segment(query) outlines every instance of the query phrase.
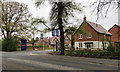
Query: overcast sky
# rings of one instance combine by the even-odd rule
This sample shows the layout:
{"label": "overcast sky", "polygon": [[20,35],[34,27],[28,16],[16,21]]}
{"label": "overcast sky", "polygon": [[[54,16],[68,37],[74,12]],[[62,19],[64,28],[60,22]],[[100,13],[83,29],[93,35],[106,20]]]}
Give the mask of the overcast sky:
{"label": "overcast sky", "polygon": [[[96,19],[95,15],[91,15],[91,9],[93,8],[83,8],[84,11],[81,13],[77,14],[77,17],[82,20],[83,20],[84,15],[86,15],[88,21],[91,21],[101,25],[106,29],[108,30],[110,28],[115,24],[118,24],[118,13],[116,13],[116,12],[111,10],[111,12],[110,10],[106,18],[102,18],[102,20],[100,17],[100,19],[96,21]],[[28,5],[29,11],[32,13],[33,17],[43,17],[47,20],[49,20],[49,16],[51,7],[46,1],[46,4],[40,8],[36,8],[35,4],[34,3],[35,0],[31,1],[33,0],[13,0],[11,1],[16,1],[22,3],[26,3],[24,4]],[[91,0],[78,0],[82,5],[86,5],[87,6],[90,1]],[[41,30],[44,26],[40,25]],[[35,35],[39,37],[40,34]]]}

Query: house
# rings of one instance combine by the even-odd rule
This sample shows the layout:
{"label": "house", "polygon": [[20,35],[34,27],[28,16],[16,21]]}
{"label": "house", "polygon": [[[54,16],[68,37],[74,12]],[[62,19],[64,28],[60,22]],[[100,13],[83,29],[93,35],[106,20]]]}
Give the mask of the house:
{"label": "house", "polygon": [[[28,40],[27,39],[26,45],[28,46],[32,46],[32,42]],[[18,46],[21,46],[21,41],[18,41]]]}
{"label": "house", "polygon": [[50,38],[46,37],[42,39],[41,39],[33,44],[36,46],[39,46],[40,43],[44,45],[49,45],[49,39]]}
{"label": "house", "polygon": [[[50,43],[51,47],[55,47],[56,43],[56,41],[60,43],[60,37],[56,37],[54,36],[49,39],[50,41]],[[65,35],[67,34],[64,35],[65,39],[65,45],[66,47],[71,46],[71,35]]]}
{"label": "house", "polygon": [[69,34],[67,35],[65,35],[65,45],[66,47],[71,46],[71,35]]}
{"label": "house", "polygon": [[56,37],[54,36],[50,38],[49,37],[49,42],[50,46],[48,47],[53,48],[54,48],[56,44],[56,40],[58,42],[60,42],[60,37]]}
{"label": "house", "polygon": [[114,46],[116,44],[114,43],[119,43],[120,45],[120,26],[115,24],[115,25],[111,27],[108,31],[112,34],[111,41]]}
{"label": "house", "polygon": [[77,30],[74,35],[75,39],[75,49],[81,49],[79,48],[86,49],[86,48],[89,49],[100,49],[107,48],[108,44],[108,40],[110,40],[112,35],[111,33],[110,33],[104,28],[100,25],[86,20],[86,17],[84,17],[83,20],[84,20],[80,26]]}

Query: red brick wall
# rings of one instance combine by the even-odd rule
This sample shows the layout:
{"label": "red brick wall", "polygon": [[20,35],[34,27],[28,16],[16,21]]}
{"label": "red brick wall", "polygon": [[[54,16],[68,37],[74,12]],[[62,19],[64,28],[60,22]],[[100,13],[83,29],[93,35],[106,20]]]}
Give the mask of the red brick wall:
{"label": "red brick wall", "polygon": [[[106,34],[106,39],[104,39],[104,41],[106,41],[111,40],[111,36],[107,35]],[[103,40],[103,39],[104,35],[103,34],[99,34],[99,41]]]}
{"label": "red brick wall", "polygon": [[82,41],[97,41],[98,39],[98,34],[92,27],[87,24],[84,29],[86,30],[84,31],[88,31],[86,32],[91,33],[91,38],[87,38],[87,35],[86,34],[82,34],[82,39],[79,39],[79,34],[76,33],[75,36],[75,42]]}
{"label": "red brick wall", "polygon": [[[32,42],[27,42],[26,45],[28,46],[32,46]],[[18,46],[21,46],[21,41],[18,41]]]}
{"label": "red brick wall", "polygon": [[[65,39],[65,44],[72,44],[70,43],[72,42],[68,39]],[[67,40],[67,43],[66,42]]]}
{"label": "red brick wall", "polygon": [[118,39],[120,42],[120,26],[118,29]]}
{"label": "red brick wall", "polygon": [[115,25],[114,27],[109,30],[109,31],[112,35],[111,39],[113,46],[115,41],[119,41],[120,39],[120,28],[119,27]]}
{"label": "red brick wall", "polygon": [[[87,35],[86,34],[82,34],[82,39],[79,39],[79,33],[76,33],[75,36],[75,42],[84,41],[101,41],[104,35],[102,34],[98,34],[91,26],[87,24],[85,27],[85,31],[86,31],[91,34],[91,38],[87,38]],[[107,39],[111,40],[111,36],[107,35]],[[82,26],[83,26],[83,25],[82,24]]]}
{"label": "red brick wall", "polygon": [[[32,46],[32,43],[28,43],[25,45],[29,46]],[[19,43],[18,46],[21,46],[21,43]]]}

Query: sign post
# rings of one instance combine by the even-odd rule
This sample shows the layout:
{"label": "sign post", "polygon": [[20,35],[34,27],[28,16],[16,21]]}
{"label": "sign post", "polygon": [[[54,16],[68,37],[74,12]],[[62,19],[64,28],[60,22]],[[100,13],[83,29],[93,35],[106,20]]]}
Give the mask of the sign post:
{"label": "sign post", "polygon": [[[58,28],[57,30],[53,30],[52,32],[52,36],[55,36],[56,39],[58,39],[56,37],[59,37],[59,33]],[[56,48],[56,51],[58,51],[58,45],[56,44],[58,44],[57,40],[56,41],[55,39],[56,46],[55,44]]]}
{"label": "sign post", "polygon": [[58,51],[57,40],[56,42],[56,51]]}
{"label": "sign post", "polygon": [[43,51],[44,49],[44,44],[43,37],[43,33],[41,33],[41,39],[43,42]]}
{"label": "sign post", "polygon": [[27,46],[26,45],[26,39],[21,39],[21,51],[26,51]]}
{"label": "sign post", "polygon": [[56,37],[59,37],[59,32],[57,28],[56,33]]}
{"label": "sign post", "polygon": [[[56,33],[56,37],[59,37],[59,32],[57,28]],[[58,50],[58,45],[57,44],[58,44],[56,39],[56,50],[57,52]]]}

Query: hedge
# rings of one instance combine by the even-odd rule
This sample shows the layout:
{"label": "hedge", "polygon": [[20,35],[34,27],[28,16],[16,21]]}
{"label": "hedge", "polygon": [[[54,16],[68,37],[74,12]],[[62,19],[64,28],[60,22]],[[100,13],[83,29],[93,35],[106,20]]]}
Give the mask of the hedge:
{"label": "hedge", "polygon": [[74,56],[88,56],[92,57],[90,56],[95,57],[104,57],[115,58],[119,58],[120,54],[119,51],[115,52],[109,53],[109,51],[104,50],[106,51],[102,50],[104,51],[96,51],[82,50],[66,50],[65,54],[67,55]]}
{"label": "hedge", "polygon": [[2,51],[16,51],[17,49],[17,45],[18,45],[16,40],[12,38],[8,39],[3,39],[2,44]]}

